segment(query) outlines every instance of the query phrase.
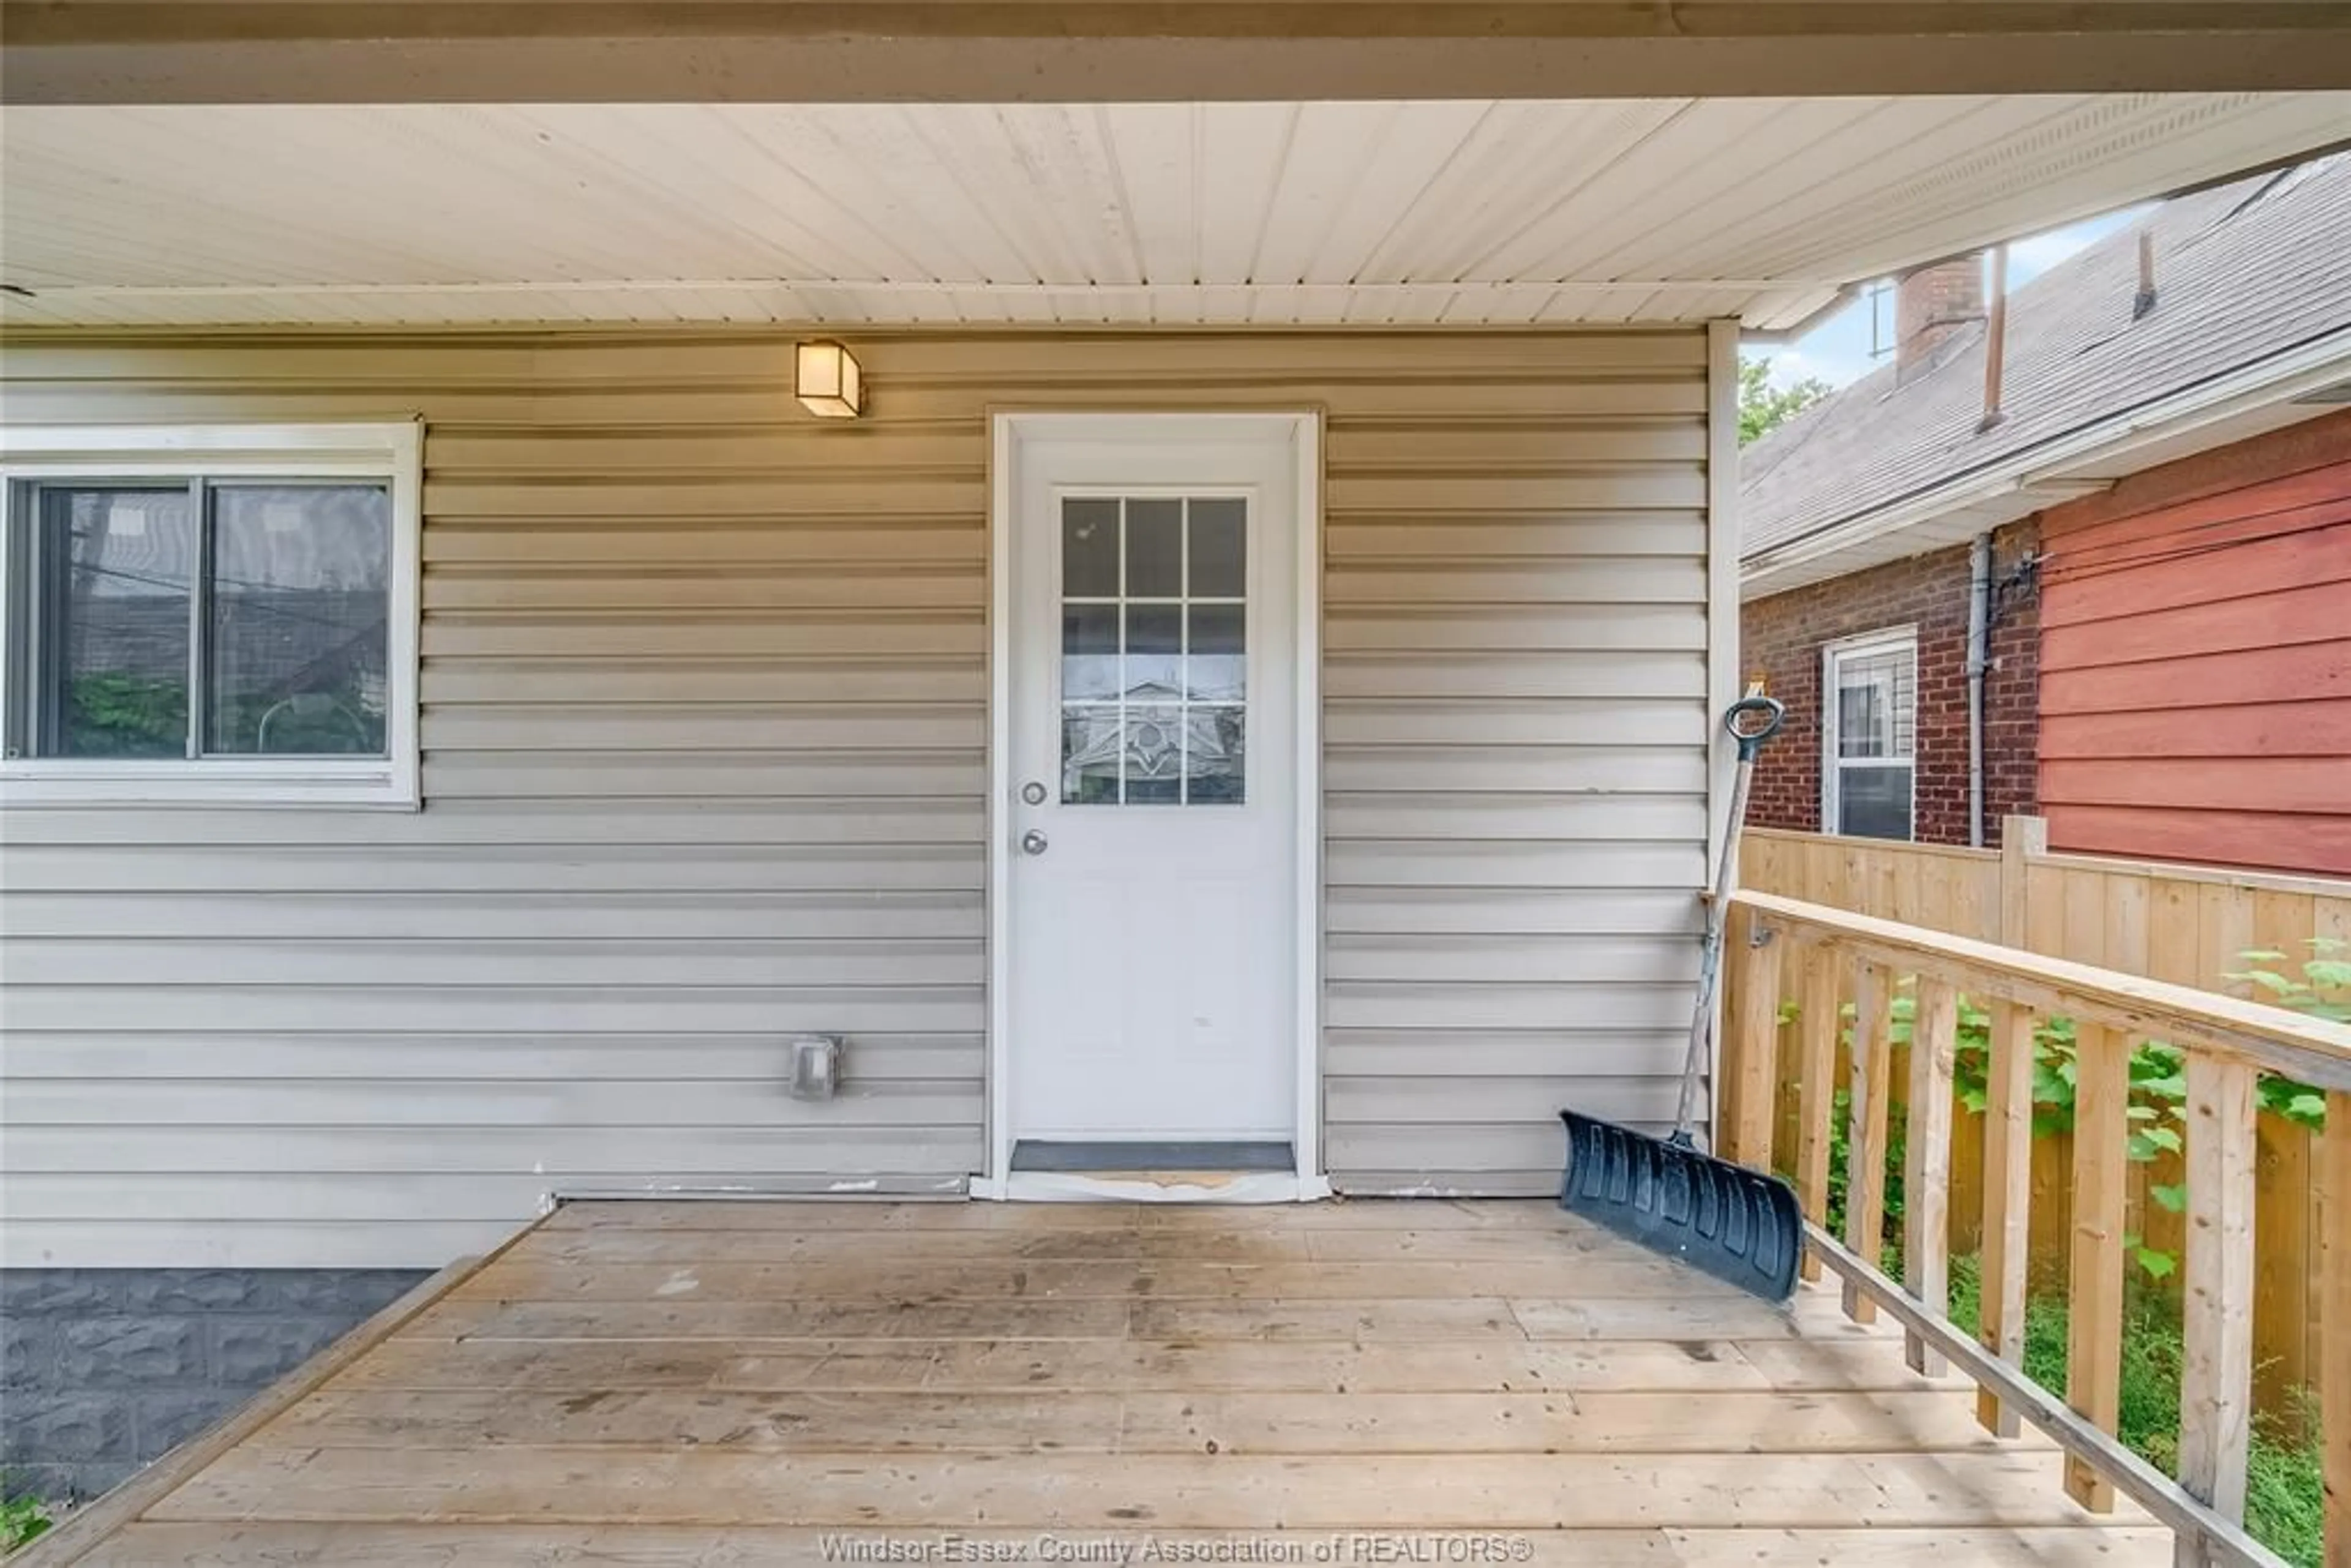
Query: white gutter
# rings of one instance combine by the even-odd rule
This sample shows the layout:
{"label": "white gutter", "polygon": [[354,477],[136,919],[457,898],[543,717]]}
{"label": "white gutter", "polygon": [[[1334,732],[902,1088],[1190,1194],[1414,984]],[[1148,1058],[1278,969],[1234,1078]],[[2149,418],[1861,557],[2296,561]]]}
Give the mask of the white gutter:
{"label": "white gutter", "polygon": [[[2033,493],[2080,486],[2074,473],[2231,417],[2294,400],[2351,374],[2351,327],[2344,327],[2219,377],[2043,442],[1939,485],[1870,509],[1818,531],[1773,548],[1741,564],[1742,598],[1752,599],[1772,591],[1773,580],[1867,542],[1921,526],[1959,509],[2017,501],[2013,515],[2022,516],[2058,499]],[[1809,575],[1807,581],[1835,574]]]}

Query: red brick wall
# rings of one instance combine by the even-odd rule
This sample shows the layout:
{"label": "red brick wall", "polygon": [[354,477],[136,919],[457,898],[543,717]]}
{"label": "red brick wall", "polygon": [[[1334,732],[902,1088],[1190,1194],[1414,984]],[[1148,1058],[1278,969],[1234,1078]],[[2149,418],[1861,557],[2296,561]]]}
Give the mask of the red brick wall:
{"label": "red brick wall", "polygon": [[[1820,678],[1823,645],[1841,639],[1907,625],[1917,628],[1918,711],[1917,732],[1916,831],[1919,841],[1965,845],[1969,840],[1966,663],[1969,584],[1968,549],[1962,545],[1786,592],[1743,606],[1741,669],[1790,707],[1787,727],[1758,761],[1748,821],[1753,826],[1818,831],[1821,791]],[[1985,693],[1986,843],[1997,845],[2001,817],[2036,810],[2037,756],[2038,602],[2030,576],[2007,588],[1998,601]],[[1994,579],[2001,582],[2033,555],[2036,534],[2031,520],[2001,530],[1994,538]]]}

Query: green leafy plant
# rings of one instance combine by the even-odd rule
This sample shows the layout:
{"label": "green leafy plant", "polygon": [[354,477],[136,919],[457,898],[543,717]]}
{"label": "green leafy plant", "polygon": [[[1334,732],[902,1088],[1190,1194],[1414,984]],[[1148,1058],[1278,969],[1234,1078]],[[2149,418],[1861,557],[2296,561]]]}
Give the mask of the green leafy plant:
{"label": "green leafy plant", "polygon": [[[2299,962],[2299,975],[2288,975],[2280,967],[2290,961],[2286,953],[2267,949],[2248,950],[2239,955],[2249,967],[2227,973],[2223,978],[2251,985],[2273,1005],[2330,1021],[2351,1022],[2351,960],[2345,957],[2347,945],[2340,939],[2314,936],[2305,942],[2312,954]],[[2325,1096],[2314,1087],[2280,1077],[2264,1076],[2256,1088],[2262,1108],[2314,1131],[2325,1127]]]}
{"label": "green leafy plant", "polygon": [[[2147,1042],[2134,1051],[2128,1065],[2128,1156],[2134,1163],[2149,1163],[2184,1148],[2186,1086],[2184,1052],[2158,1042]],[[2078,1069],[2075,1024],[2067,1018],[2048,1018],[2034,1029],[2032,1089],[2033,1134],[2043,1137],[2069,1131],[2073,1124]],[[1991,1020],[1989,1011],[1963,997],[1959,999],[1956,1029],[1955,1086],[1959,1099],[1970,1112],[1980,1113],[1988,1107]],[[1889,1007],[1889,1038],[1894,1044],[1907,1047],[1915,1038],[1917,1012],[1915,976],[1905,976]],[[2157,1280],[2177,1271],[2177,1258],[2134,1237],[2126,1239],[2142,1270]]]}
{"label": "green leafy plant", "polygon": [[12,1552],[41,1536],[52,1528],[53,1521],[41,1500],[28,1493],[0,1489],[0,1552]]}
{"label": "green leafy plant", "polygon": [[[2127,1065],[2128,1159],[2147,1165],[2182,1152],[2187,1116],[2186,1052],[2167,1043],[2150,1040],[2137,1045]],[[2223,978],[2254,986],[2276,1005],[2333,1021],[2351,1021],[2351,962],[2344,959],[2345,942],[2317,936],[2296,975],[2265,966],[2286,964],[2288,956],[2273,950],[2251,950],[2240,956],[2252,967],[2227,973]],[[2034,1136],[2052,1136],[2073,1129],[2078,1070],[2076,1025],[2070,1018],[2052,1017],[2040,1019],[2032,1035],[2032,1113]],[[1981,1113],[1989,1105],[1990,1012],[1962,997],[1959,1009],[1954,1079],[1959,1098],[1969,1110]],[[2325,1126],[2325,1096],[2311,1086],[2267,1075],[2257,1085],[2261,1107],[2313,1131]],[[1907,1045],[1916,1028],[1915,977],[1906,977],[1890,1008],[1892,1040]],[[2137,1267],[2151,1279],[2167,1279],[2179,1270],[2177,1255],[2127,1237]],[[2181,1183],[2153,1183],[2147,1188],[2150,1202],[2172,1213],[2183,1212],[2187,1195]]]}
{"label": "green leafy plant", "polygon": [[1832,394],[1834,390],[1818,379],[1807,377],[1784,388],[1773,386],[1770,379],[1771,361],[1767,358],[1742,358],[1740,367],[1740,444],[1748,445],[1812,405]]}

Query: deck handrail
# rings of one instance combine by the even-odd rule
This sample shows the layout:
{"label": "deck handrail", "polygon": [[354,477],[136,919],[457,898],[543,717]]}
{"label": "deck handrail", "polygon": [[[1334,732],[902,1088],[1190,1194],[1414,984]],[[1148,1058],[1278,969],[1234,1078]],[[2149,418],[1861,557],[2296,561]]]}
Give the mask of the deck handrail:
{"label": "deck handrail", "polygon": [[[1730,964],[1736,1005],[1724,1030],[1719,1141],[1725,1155],[1757,1168],[1769,1168],[1779,1100],[1782,939],[1792,946],[1800,1003],[1792,1033],[1798,1133],[1793,1177],[1813,1233],[1804,1274],[1816,1280],[1824,1265],[1844,1278],[1846,1313],[1869,1322],[1882,1305],[1903,1324],[1910,1364],[1938,1374],[1950,1359],[1979,1385],[1979,1418],[2003,1436],[2029,1421],[2064,1449],[2067,1492],[2094,1511],[2109,1511],[2117,1487],[2175,1530],[2179,1564],[2279,1564],[2242,1530],[2251,1416],[2256,1079],[2280,1073],[2325,1091],[2329,1128],[2319,1169],[2325,1228],[2320,1314],[2331,1343],[2351,1343],[2351,1027],[2249,1001],[1768,894],[1735,893]],[[2183,1365],[2179,1477],[2175,1483],[2118,1441],[2131,1043],[2156,1040],[2182,1052],[2187,1094]],[[2075,1073],[2067,1384],[2062,1406],[2022,1374],[2035,1020],[2057,1015],[2074,1021]],[[1989,1010],[1980,1349],[1949,1319],[1949,1217],[1958,1038],[1962,994]],[[2351,1356],[2328,1354],[2323,1358],[2319,1396],[2328,1562],[2351,1562]],[[1896,989],[1906,975],[1917,985],[1907,1063],[1903,1281],[1880,1271]],[[1824,1229],[1837,1059],[1846,1001],[1852,1002],[1848,1188],[1843,1245]]]}
{"label": "deck handrail", "polygon": [[1896,965],[1929,957],[1968,968],[1985,977],[1970,993],[2184,1045],[2191,1043],[2242,1060],[2262,1071],[2284,1075],[2329,1090],[2351,1091],[2351,1026],[2241,998],[1769,894],[1740,889],[1732,900],[1804,939],[1836,938],[1840,946]]}

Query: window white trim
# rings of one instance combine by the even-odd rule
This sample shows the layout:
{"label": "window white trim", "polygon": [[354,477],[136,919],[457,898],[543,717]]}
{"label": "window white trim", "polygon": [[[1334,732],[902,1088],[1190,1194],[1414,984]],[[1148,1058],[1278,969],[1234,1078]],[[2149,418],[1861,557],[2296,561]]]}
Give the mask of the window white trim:
{"label": "window white trim", "polygon": [[[1905,625],[1842,639],[1823,644],[1820,677],[1821,785],[1821,831],[1832,835],[1841,831],[1841,777],[1847,767],[1908,767],[1910,779],[1908,841],[1917,841],[1917,729],[1918,725],[1917,641],[1916,625]],[[1845,661],[1893,653],[1906,653],[1911,663],[1912,745],[1908,755],[1860,759],[1849,764],[1841,755],[1840,665]]]}
{"label": "window white trim", "polygon": [[[0,758],[0,807],[134,804],[149,806],[340,806],[415,810],[421,802],[418,689],[422,524],[422,426],[414,423],[186,426],[0,427],[1,538],[13,538],[23,521],[14,514],[21,480],[239,477],[243,478],[371,479],[389,485],[392,530],[387,637],[385,758],[214,758],[184,761]],[[0,644],[0,694],[20,690],[8,649]]]}

